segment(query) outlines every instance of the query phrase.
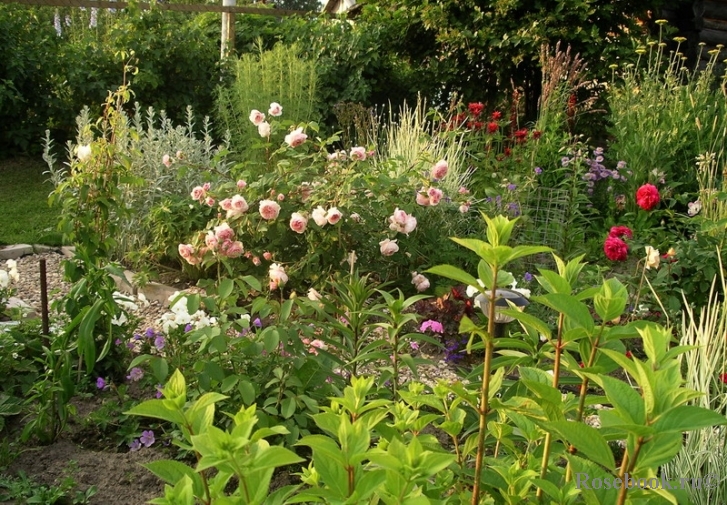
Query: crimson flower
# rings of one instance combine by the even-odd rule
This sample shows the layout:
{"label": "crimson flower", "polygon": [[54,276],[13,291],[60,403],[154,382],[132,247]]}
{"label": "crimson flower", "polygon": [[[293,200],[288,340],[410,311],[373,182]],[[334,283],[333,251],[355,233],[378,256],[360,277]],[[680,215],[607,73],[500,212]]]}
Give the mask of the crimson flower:
{"label": "crimson flower", "polygon": [[472,103],[468,104],[469,113],[476,117],[478,117],[481,113],[484,108],[484,104],[478,102],[476,103]]}
{"label": "crimson flower", "polygon": [[633,238],[633,233],[631,229],[626,226],[615,226],[610,229],[609,237],[613,237],[620,238],[626,237],[630,239]]}
{"label": "crimson flower", "polygon": [[604,243],[604,252],[607,258],[613,261],[624,261],[627,259],[628,249],[628,245],[624,241],[617,237],[613,236],[609,236]]}
{"label": "crimson flower", "polygon": [[493,120],[497,121],[497,120],[501,119],[502,115],[503,114],[499,111],[494,111],[491,116]]}
{"label": "crimson flower", "polygon": [[494,122],[489,122],[487,125],[487,132],[491,134],[496,132],[498,129],[498,123]]}
{"label": "crimson flower", "polygon": [[523,128],[524,129],[518,129],[518,130],[514,132],[514,136],[517,142],[520,143],[525,142],[527,138],[528,134],[528,130]]}
{"label": "crimson flower", "polygon": [[720,375],[720,379],[723,383],[727,384],[727,373],[724,373]]}
{"label": "crimson flower", "polygon": [[533,138],[533,139],[537,140],[538,139],[542,136],[542,132],[538,130],[533,130],[532,134]]}
{"label": "crimson flower", "polygon": [[648,183],[641,186],[636,193],[636,202],[643,210],[650,211],[660,202],[659,190],[653,185]]}

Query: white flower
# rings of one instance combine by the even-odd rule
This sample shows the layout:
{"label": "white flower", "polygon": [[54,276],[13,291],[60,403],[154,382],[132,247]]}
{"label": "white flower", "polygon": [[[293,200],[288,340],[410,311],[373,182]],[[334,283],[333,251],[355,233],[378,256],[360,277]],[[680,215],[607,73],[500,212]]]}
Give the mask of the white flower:
{"label": "white flower", "polygon": [[531,295],[531,291],[529,289],[521,288],[512,288],[512,291],[516,292],[520,294],[524,297],[529,299]]}
{"label": "white flower", "polygon": [[328,222],[326,215],[326,210],[322,206],[318,206],[312,211],[311,216],[317,225],[321,227],[325,226]]}
{"label": "white flower", "polygon": [[91,158],[92,154],[92,150],[90,145],[79,145],[76,149],[76,153],[79,161],[84,162]]}
{"label": "white flower", "polygon": [[[479,294],[481,290],[474,286],[468,286],[466,289],[466,295],[471,298]],[[485,288],[485,285],[483,281],[479,279],[476,280],[481,288]]]}
{"label": "white flower", "polygon": [[0,289],[3,289],[9,286],[10,282],[10,279],[8,273],[4,270],[0,270]]}
{"label": "white flower", "polygon": [[240,321],[243,326],[249,326],[251,319],[251,318],[250,314],[244,314],[240,316]]}
{"label": "white flower", "polygon": [[262,137],[269,137],[271,133],[271,128],[269,123],[265,121],[257,125],[259,134]]}
{"label": "white flower", "polygon": [[17,264],[16,260],[12,259],[8,259],[6,263],[7,268],[11,270],[17,269]]}
{"label": "white flower", "polygon": [[691,218],[692,217],[699,213],[702,209],[702,205],[701,201],[697,200],[697,201],[688,203],[688,214]]}
{"label": "white flower", "polygon": [[653,268],[657,269],[660,264],[660,255],[659,250],[655,249],[652,246],[648,245],[645,247],[646,251],[645,267],[647,270]]}
{"label": "white flower", "polygon": [[111,321],[111,324],[117,326],[121,326],[125,324],[128,320],[126,314],[122,312],[119,316],[114,316]]}
{"label": "white flower", "polygon": [[312,288],[308,289],[307,298],[313,301],[320,301],[322,297],[322,296],[316,289]]}

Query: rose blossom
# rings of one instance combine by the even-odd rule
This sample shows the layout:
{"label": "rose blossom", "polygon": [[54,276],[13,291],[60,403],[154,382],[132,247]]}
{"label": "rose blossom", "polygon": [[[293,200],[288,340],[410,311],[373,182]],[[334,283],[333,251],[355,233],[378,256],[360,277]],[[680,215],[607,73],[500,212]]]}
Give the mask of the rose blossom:
{"label": "rose blossom", "polygon": [[224,256],[231,258],[236,258],[242,255],[244,251],[243,245],[240,241],[236,241],[226,240],[220,246],[220,253]]}
{"label": "rose blossom", "polygon": [[277,196],[277,200],[281,202],[285,199],[285,195],[283,193],[279,193]]}
{"label": "rose blossom", "polygon": [[468,212],[470,208],[470,204],[468,203],[464,203],[459,206],[459,211],[464,214]]}
{"label": "rose blossom", "polygon": [[660,262],[660,253],[658,249],[654,249],[652,246],[648,245],[645,247],[646,251],[646,255],[645,266],[647,270],[653,268],[658,269]]}
{"label": "rose blossom", "polygon": [[219,202],[219,205],[223,210],[228,211],[232,210],[232,201],[229,197]]}
{"label": "rose blossom", "polygon": [[633,238],[633,233],[631,229],[625,226],[613,226],[609,232],[609,236],[612,237],[621,238],[626,237],[630,239]]}
{"label": "rose blossom", "polygon": [[264,219],[269,220],[273,220],[277,218],[279,214],[280,210],[280,205],[276,202],[272,200],[262,200],[259,205],[259,210],[260,214]]}
{"label": "rose blossom", "polygon": [[628,249],[628,245],[624,241],[617,237],[609,236],[604,243],[604,252],[608,259],[615,261],[624,261],[627,259]]}
{"label": "rose blossom", "polygon": [[210,207],[213,207],[215,203],[215,199],[209,196],[205,199],[205,204]]}
{"label": "rose blossom", "polygon": [[289,225],[291,229],[297,233],[301,234],[305,232],[307,225],[307,221],[308,221],[306,217],[300,213],[294,212],[291,217]]}
{"label": "rose blossom", "polygon": [[416,272],[412,272],[412,280],[411,282],[419,292],[425,291],[430,287],[430,283],[428,279],[424,276],[415,271]]}
{"label": "rose blossom", "polygon": [[430,187],[427,192],[429,199],[429,205],[436,206],[439,202],[443,196],[443,192],[438,188]]}
{"label": "rose blossom", "polygon": [[448,171],[448,163],[443,159],[436,163],[432,169],[431,174],[432,178],[438,180],[442,179],[447,175]]}
{"label": "rose blossom", "polygon": [[167,168],[171,167],[172,163],[172,161],[171,157],[167,154],[165,154],[164,156],[163,154],[162,162]]}
{"label": "rose blossom", "polygon": [[380,251],[382,255],[386,256],[390,256],[394,254],[399,250],[399,246],[397,245],[396,240],[386,239],[380,242],[379,241],[380,247]]}
{"label": "rose blossom", "polygon": [[325,226],[328,222],[326,215],[326,210],[322,206],[318,206],[312,211],[311,215],[317,225],[321,227]]}
{"label": "rose blossom", "polygon": [[76,153],[79,161],[84,162],[90,159],[92,155],[92,150],[90,145],[79,145],[76,149]]}
{"label": "rose blossom", "polygon": [[422,206],[428,206],[430,205],[430,201],[429,197],[425,194],[421,193],[417,193],[416,198],[416,203]]}
{"label": "rose blossom", "polygon": [[263,258],[268,261],[270,261],[272,258],[272,253],[268,252],[270,251],[265,251],[263,254]]}
{"label": "rose blossom", "polygon": [[304,143],[307,139],[307,135],[303,133],[303,127],[298,128],[284,137],[285,142],[292,148],[298,147]]}
{"label": "rose blossom", "polygon": [[212,231],[209,231],[205,237],[205,243],[210,249],[214,250],[218,247],[219,243],[219,240]]}
{"label": "rose blossom", "polygon": [[218,240],[218,241],[222,241],[234,239],[234,230],[226,223],[222,223],[221,225],[214,227],[214,233]]}
{"label": "rose blossom", "polygon": [[239,189],[244,189],[247,185],[246,181],[242,180],[238,180],[236,184]]}
{"label": "rose blossom", "polygon": [[193,200],[198,201],[200,202],[204,200],[206,193],[205,189],[201,186],[198,186],[194,187],[190,194]]}
{"label": "rose blossom", "polygon": [[363,161],[365,160],[367,155],[364,147],[353,147],[351,150],[350,155],[350,159],[353,161]]}
{"label": "rose blossom", "polygon": [[195,265],[200,263],[199,259],[195,254],[195,248],[190,244],[179,244],[178,251],[181,257],[191,265]]}
{"label": "rose blossom", "polygon": [[408,234],[412,232],[417,227],[417,219],[397,207],[392,216],[389,217],[390,229],[397,232]]}
{"label": "rose blossom", "polygon": [[252,261],[252,263],[256,266],[260,266],[261,262],[260,258],[256,256],[253,256]]}
{"label": "rose blossom", "polygon": [[244,213],[249,209],[249,206],[245,199],[240,195],[234,195],[230,200],[229,207],[231,208],[227,209],[227,219],[232,219],[238,217]]}
{"label": "rose blossom", "polygon": [[265,119],[265,115],[261,112],[257,110],[253,109],[250,113],[249,119],[255,126],[259,126]]}
{"label": "rose blossom", "polygon": [[264,121],[258,125],[257,124],[259,136],[266,138],[270,136],[271,132],[271,128],[269,123],[265,121]]}
{"label": "rose blossom", "polygon": [[268,112],[271,116],[278,117],[282,115],[282,106],[278,103],[273,101],[270,105]]}
{"label": "rose blossom", "polygon": [[342,215],[342,213],[336,208],[338,207],[331,207],[326,213],[326,219],[328,223],[329,224],[334,225],[341,219]]}
{"label": "rose blossom", "polygon": [[288,277],[283,267],[276,263],[274,263],[270,266],[269,271],[270,281],[269,286],[270,290],[274,290],[284,284],[288,281]]}
{"label": "rose blossom", "polygon": [[636,191],[636,202],[643,210],[650,211],[660,202],[659,190],[653,184],[644,184]]}

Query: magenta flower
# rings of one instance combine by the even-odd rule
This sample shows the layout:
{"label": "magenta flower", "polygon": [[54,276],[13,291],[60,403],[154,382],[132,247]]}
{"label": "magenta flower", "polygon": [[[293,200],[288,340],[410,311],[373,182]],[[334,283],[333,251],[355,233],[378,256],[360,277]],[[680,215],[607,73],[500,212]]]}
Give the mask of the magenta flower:
{"label": "magenta flower", "polygon": [[420,332],[424,332],[430,330],[433,332],[442,334],[444,331],[443,326],[440,322],[433,320],[428,320],[423,322],[420,328]]}
{"label": "magenta flower", "polygon": [[105,389],[107,385],[105,380],[101,377],[98,377],[96,383],[96,387],[100,390],[101,390]]}

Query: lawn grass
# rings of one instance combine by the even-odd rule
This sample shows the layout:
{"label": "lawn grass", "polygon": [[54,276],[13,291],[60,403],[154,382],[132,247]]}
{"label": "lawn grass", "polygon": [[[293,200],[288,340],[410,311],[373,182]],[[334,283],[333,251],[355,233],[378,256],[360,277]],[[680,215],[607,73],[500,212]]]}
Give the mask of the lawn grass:
{"label": "lawn grass", "polygon": [[61,245],[61,234],[55,229],[58,219],[57,210],[48,206],[48,195],[54,188],[43,173],[48,167],[40,158],[15,158],[0,161],[0,231],[0,245],[23,244]]}

